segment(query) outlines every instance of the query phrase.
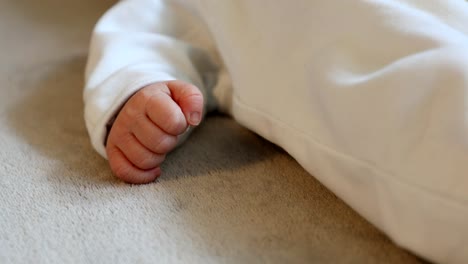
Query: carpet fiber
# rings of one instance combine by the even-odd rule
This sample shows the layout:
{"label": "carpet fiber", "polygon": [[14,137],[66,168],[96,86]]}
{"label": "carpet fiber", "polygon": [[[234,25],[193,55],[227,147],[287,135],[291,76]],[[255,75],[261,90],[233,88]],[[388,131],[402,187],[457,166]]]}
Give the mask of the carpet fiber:
{"label": "carpet fiber", "polygon": [[105,161],[94,152],[90,145],[83,119],[82,80],[90,32],[98,17],[111,5],[112,1],[30,0],[1,0],[0,6],[0,263],[367,263],[422,263],[420,259],[399,248],[320,184],[283,151],[238,125],[228,117],[213,115],[196,131],[185,145],[169,156],[163,168],[164,174],[156,183],[138,186],[124,184],[113,177]]}

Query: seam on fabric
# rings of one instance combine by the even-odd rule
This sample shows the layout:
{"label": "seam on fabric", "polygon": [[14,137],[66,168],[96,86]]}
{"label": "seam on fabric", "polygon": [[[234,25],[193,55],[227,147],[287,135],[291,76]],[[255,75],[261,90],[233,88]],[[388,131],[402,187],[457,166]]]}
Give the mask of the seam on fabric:
{"label": "seam on fabric", "polygon": [[[357,164],[357,165],[374,171],[380,181],[384,178],[391,181],[401,184],[413,189],[417,189],[422,192],[425,192],[431,195],[436,196],[448,202],[452,202],[468,210],[468,201],[461,199],[457,197],[449,196],[438,191],[413,183],[403,180],[399,178],[395,178],[393,173],[389,173],[373,164],[363,160],[354,157],[350,155],[343,152],[337,150],[325,144],[320,142],[303,131],[297,128],[287,124],[282,121],[267,114],[250,106],[245,103],[236,95],[234,95],[234,99],[240,106],[248,109],[254,112],[283,127],[291,129],[293,133],[299,134],[311,143],[335,156],[339,158],[348,160],[353,163]],[[384,176],[386,175],[391,176],[391,177]]]}

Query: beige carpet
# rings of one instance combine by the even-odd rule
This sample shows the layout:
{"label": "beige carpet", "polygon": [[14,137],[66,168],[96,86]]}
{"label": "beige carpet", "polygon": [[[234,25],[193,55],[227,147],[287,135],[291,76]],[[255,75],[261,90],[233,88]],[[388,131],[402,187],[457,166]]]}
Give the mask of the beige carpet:
{"label": "beige carpet", "polygon": [[105,162],[91,149],[82,117],[83,106],[81,97],[82,77],[90,31],[98,17],[112,1],[30,0],[0,0],[0,263],[421,263],[419,259],[392,244],[389,240],[328,191],[284,152],[238,125],[227,117],[212,116],[193,135],[187,144],[171,155],[164,167],[165,175],[155,183],[141,186],[127,185],[113,178]]}

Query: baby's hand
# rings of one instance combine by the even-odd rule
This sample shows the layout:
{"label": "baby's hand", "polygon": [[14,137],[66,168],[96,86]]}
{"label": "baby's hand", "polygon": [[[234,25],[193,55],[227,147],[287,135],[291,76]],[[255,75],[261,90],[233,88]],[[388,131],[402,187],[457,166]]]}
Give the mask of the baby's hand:
{"label": "baby's hand", "polygon": [[106,146],[106,150],[110,166],[114,174],[125,182],[139,184],[153,182],[161,173],[160,166],[164,160],[167,153],[176,147],[178,140],[178,136],[184,133],[189,125],[194,126],[200,124],[203,108],[203,96],[199,89],[193,85],[180,81],[171,81],[152,84],[141,89],[128,100],[118,115],[110,131]]}

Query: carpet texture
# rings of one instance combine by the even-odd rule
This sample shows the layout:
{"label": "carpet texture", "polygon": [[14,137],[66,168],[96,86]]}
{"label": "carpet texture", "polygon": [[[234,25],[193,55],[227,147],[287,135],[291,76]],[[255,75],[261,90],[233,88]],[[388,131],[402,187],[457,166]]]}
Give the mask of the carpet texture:
{"label": "carpet texture", "polygon": [[185,145],[169,156],[163,168],[164,174],[156,183],[139,186],[126,185],[113,177],[105,161],[94,152],[90,145],[83,119],[82,80],[90,32],[97,19],[113,2],[106,0],[95,1],[47,0],[0,0],[0,263],[423,263],[420,259],[399,248],[320,184],[283,151],[223,116],[210,116]]}

